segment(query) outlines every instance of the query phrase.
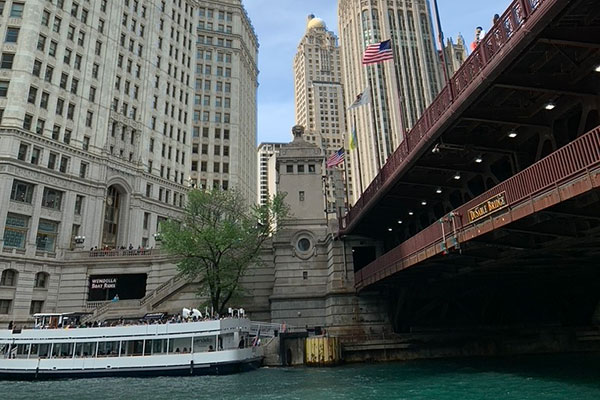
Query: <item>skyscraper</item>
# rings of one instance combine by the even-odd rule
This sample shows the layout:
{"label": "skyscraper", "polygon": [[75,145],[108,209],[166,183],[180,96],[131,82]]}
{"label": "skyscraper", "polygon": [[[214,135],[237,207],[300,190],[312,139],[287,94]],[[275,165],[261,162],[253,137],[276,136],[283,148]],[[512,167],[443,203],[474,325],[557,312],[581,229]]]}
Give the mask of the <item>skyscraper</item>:
{"label": "skyscraper", "polygon": [[248,16],[240,0],[222,0],[218,1],[204,1],[198,11],[196,58],[195,63],[196,73],[194,107],[194,118],[191,179],[199,188],[234,188],[242,193],[249,202],[254,202],[257,197],[256,146],[257,114],[256,96],[258,83],[257,55],[258,51],[258,41]]}
{"label": "skyscraper", "polygon": [[257,150],[258,164],[258,169],[257,173],[258,179],[258,195],[257,204],[263,205],[276,194],[275,184],[276,176],[275,166],[276,158],[280,148],[285,143],[269,142],[264,142],[259,145]]}
{"label": "skyscraper", "polygon": [[[389,156],[403,140],[404,132],[414,125],[426,107],[431,103],[441,87],[441,69],[435,46],[429,0],[374,0],[367,2],[356,0],[338,0],[338,18],[343,70],[343,76],[346,104],[352,104],[357,95],[369,88],[371,103],[346,112],[349,130],[356,126],[358,149],[361,159],[361,185],[364,189],[376,175]],[[378,64],[363,66],[361,62],[363,53],[367,46],[390,38],[394,59]],[[354,177],[358,175],[357,151],[351,152]],[[360,195],[360,188],[354,191],[356,200]]]}
{"label": "skyscraper", "polygon": [[196,41],[193,1],[188,0],[166,1],[125,0],[121,1],[27,0],[0,3],[0,35],[6,38],[0,58],[0,268],[4,285],[16,286],[16,291],[0,294],[0,314],[38,312],[45,308],[43,298],[31,300],[33,281],[38,288],[38,276],[43,276],[44,285],[58,286],[64,253],[77,243],[87,247],[152,246],[161,220],[179,215],[184,202],[190,165],[191,125],[193,110],[193,51]]}
{"label": "skyscraper", "polygon": [[[325,21],[310,14],[307,19],[306,31],[299,44],[294,59],[294,75],[296,123],[305,127],[306,132],[304,138],[309,142],[321,147],[325,155],[329,155],[348,145],[345,139],[346,129],[344,106],[344,92],[341,80],[342,76],[342,69],[340,59],[340,52],[337,39],[333,32],[327,30]],[[328,177],[327,194],[330,203],[335,203],[335,190],[332,177],[334,170],[328,169],[327,173]],[[349,173],[349,192],[352,192],[352,179]],[[338,188],[337,192],[344,193],[344,188]],[[351,165],[346,165],[349,172]]]}

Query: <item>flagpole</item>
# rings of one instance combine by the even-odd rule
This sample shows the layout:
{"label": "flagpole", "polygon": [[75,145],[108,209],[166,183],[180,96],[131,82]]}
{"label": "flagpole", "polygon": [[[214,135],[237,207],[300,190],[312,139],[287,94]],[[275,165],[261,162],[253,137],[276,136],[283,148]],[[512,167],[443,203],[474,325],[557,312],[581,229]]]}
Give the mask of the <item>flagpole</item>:
{"label": "flagpole", "polygon": [[[442,56],[443,69],[445,80],[446,85],[450,84],[449,83],[449,76],[448,65],[444,45],[443,41],[444,39],[438,7],[437,0],[433,0],[434,8],[435,10],[436,22],[438,33],[438,37],[440,48],[441,48]],[[449,90],[452,90],[451,86]]]}
{"label": "flagpole", "polygon": [[[361,196],[363,195],[362,174],[361,161],[360,157],[359,144],[357,139],[356,141],[356,145],[358,169],[358,175],[359,185]],[[356,129],[356,114],[355,112],[353,116],[354,120],[354,129]]]}
{"label": "flagpole", "polygon": [[403,109],[403,105],[401,89],[401,84],[399,70],[398,72],[399,65],[396,52],[394,47],[392,50],[394,66],[393,67],[395,73],[397,84],[397,92],[398,96],[399,108],[400,116],[399,114],[400,126],[400,131],[402,135],[402,140],[400,141],[406,140],[406,128],[404,118]]}
{"label": "flagpole", "polygon": [[[345,203],[346,212],[348,211],[350,203],[349,202],[349,196],[348,191],[349,193],[348,187],[349,189],[348,177],[347,166],[349,158],[350,160],[349,154],[348,154],[347,154],[344,161],[344,170],[345,190],[345,197],[346,205]],[[341,217],[341,213],[340,211],[340,215]],[[349,153],[350,149],[348,152]]]}
{"label": "flagpole", "polygon": [[[381,169],[381,164],[379,148],[379,143],[377,131],[376,114],[374,104],[375,97],[374,96],[374,85],[369,84],[371,92],[371,99],[370,103],[372,115],[373,135],[375,149],[376,153],[377,163],[377,172],[379,173]],[[374,64],[370,71],[372,76],[376,75],[373,69],[379,64]],[[374,79],[369,83],[375,83]],[[369,69],[368,65],[367,67],[368,71]]]}

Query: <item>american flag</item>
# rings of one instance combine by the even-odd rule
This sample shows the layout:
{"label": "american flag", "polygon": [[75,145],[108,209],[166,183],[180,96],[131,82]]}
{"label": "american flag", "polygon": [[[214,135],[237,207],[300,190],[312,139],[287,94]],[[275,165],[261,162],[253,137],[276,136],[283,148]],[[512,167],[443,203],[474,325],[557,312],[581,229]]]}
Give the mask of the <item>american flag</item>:
{"label": "american flag", "polygon": [[391,45],[391,40],[390,39],[374,44],[369,45],[366,49],[363,56],[362,63],[364,65],[373,64],[381,62],[387,60],[393,59],[393,55]]}
{"label": "american flag", "polygon": [[345,152],[344,148],[342,147],[337,151],[330,156],[326,161],[326,167],[329,168],[334,167],[344,162]]}

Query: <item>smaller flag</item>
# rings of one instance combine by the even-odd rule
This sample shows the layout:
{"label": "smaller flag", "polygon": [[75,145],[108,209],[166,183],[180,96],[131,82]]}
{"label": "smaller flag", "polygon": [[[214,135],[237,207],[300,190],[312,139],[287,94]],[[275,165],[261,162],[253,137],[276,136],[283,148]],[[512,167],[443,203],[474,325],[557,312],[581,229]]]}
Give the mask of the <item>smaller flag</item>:
{"label": "smaller flag", "polygon": [[370,102],[370,88],[368,85],[367,87],[362,93],[358,94],[355,100],[349,108],[348,106],[348,110],[350,110],[366,104]]}
{"label": "smaller flag", "polygon": [[356,126],[353,126],[352,132],[349,145],[349,149],[352,150],[356,149],[357,145],[357,139]]}
{"label": "smaller flag", "polygon": [[260,334],[261,326],[259,325],[256,336],[255,337],[252,342],[252,347],[255,347],[259,345],[260,343]]}
{"label": "smaller flag", "polygon": [[389,39],[384,41],[377,43],[369,45],[366,49],[363,55],[362,64],[365,65],[378,63],[387,60],[393,59],[393,54],[391,46],[391,40]]}
{"label": "smaller flag", "polygon": [[329,168],[334,167],[344,162],[345,152],[344,148],[342,147],[337,151],[330,156],[326,161],[326,167]]}

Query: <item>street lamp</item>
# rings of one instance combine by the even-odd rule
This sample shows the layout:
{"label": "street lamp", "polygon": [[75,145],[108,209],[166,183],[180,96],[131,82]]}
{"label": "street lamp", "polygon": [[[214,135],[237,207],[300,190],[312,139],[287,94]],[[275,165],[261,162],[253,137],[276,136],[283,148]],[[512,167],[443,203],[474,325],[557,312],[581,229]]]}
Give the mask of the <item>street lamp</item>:
{"label": "street lamp", "polygon": [[158,242],[162,241],[162,237],[161,233],[157,233],[153,234],[153,237],[156,242]]}
{"label": "street lamp", "polygon": [[85,236],[79,236],[79,235],[74,237],[74,240],[77,245],[82,245],[85,241]]}

